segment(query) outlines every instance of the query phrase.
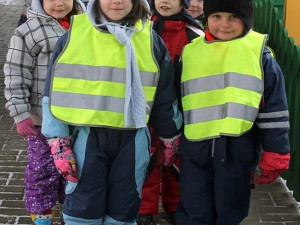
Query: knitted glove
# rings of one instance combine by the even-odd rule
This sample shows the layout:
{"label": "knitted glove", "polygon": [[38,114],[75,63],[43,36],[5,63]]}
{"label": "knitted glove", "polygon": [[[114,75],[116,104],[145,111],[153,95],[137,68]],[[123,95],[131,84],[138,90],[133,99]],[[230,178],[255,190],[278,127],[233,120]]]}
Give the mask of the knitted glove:
{"label": "knitted glove", "polygon": [[53,156],[54,162],[58,170],[63,177],[70,181],[75,183],[78,182],[77,172],[76,161],[75,163],[75,158],[70,147],[70,140],[69,136],[64,138],[59,138],[51,139],[49,140],[49,144],[51,147],[51,152]]}
{"label": "knitted glove", "polygon": [[259,176],[257,177],[256,182],[258,184],[267,184],[272,182],[279,176],[281,172],[287,170],[289,166],[290,157],[290,153],[282,154],[264,151],[263,150],[262,156],[260,160],[259,165],[261,168],[261,172]]}
{"label": "knitted glove", "polygon": [[16,124],[16,126],[18,134],[22,136],[23,137],[25,137],[29,135],[36,135],[36,133],[34,129],[33,130],[34,126],[34,123],[31,117],[28,118]]}
{"label": "knitted glove", "polygon": [[179,153],[179,139],[180,135],[177,136],[171,139],[165,139],[161,138],[162,142],[163,140],[164,148],[163,153],[164,157],[163,164],[165,166],[171,166]]}

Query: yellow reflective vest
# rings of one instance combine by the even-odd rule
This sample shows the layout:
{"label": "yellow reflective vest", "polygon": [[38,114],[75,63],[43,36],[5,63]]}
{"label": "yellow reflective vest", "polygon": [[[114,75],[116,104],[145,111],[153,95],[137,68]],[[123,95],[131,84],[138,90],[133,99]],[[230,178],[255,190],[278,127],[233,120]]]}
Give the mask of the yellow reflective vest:
{"label": "yellow reflective vest", "polygon": [[[50,109],[53,116],[58,119],[66,123],[81,126],[100,126],[107,127],[124,128],[124,109],[126,74],[126,46],[119,43],[111,33],[93,27],[86,13],[74,16],[70,27],[68,41],[63,51],[54,64],[52,72],[51,92],[49,97],[50,101]],[[152,46],[152,31],[151,22],[147,20],[143,32],[135,32],[131,39],[135,54],[147,105],[146,114],[146,124],[148,121],[150,112],[153,105],[155,93],[159,78],[159,68],[154,58]],[[143,25],[140,20],[136,25],[136,29],[141,30]]]}
{"label": "yellow reflective vest", "polygon": [[257,116],[263,92],[263,80],[262,55],[267,36],[251,31],[243,37],[229,41],[220,41],[206,42],[204,37],[199,37],[185,47],[182,54],[182,65],[183,67],[181,80],[182,98],[182,102],[184,118],[184,133],[187,139],[191,141],[198,141],[218,137],[222,135],[229,136],[239,136],[249,130]]}

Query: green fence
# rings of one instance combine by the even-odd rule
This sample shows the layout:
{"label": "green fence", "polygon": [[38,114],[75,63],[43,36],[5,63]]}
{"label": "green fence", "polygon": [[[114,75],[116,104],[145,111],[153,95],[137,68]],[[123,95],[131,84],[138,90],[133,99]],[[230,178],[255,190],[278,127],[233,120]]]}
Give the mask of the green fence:
{"label": "green fence", "polygon": [[254,23],[254,27],[253,29],[261,33],[269,34],[269,38],[268,45],[274,50],[276,59],[285,75],[286,89],[289,107],[291,128],[290,132],[291,154],[291,161],[289,170],[282,175],[287,181],[287,185],[292,192],[297,201],[300,201],[300,45],[294,45],[294,40],[292,37],[288,37],[288,30],[284,28],[284,20],[283,16],[284,4],[284,0],[255,0]]}

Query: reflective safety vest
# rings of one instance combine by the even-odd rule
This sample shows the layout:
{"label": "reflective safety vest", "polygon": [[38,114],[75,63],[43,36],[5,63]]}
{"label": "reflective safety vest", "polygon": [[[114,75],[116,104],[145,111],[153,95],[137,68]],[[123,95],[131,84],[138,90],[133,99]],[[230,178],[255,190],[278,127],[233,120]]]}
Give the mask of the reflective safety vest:
{"label": "reflective safety vest", "polygon": [[[86,13],[74,16],[70,27],[68,40],[64,49],[60,56],[57,58],[52,71],[52,78],[50,96],[50,109],[53,116],[58,119],[66,123],[81,126],[98,126],[105,127],[124,128],[124,108],[126,80],[126,46],[119,43],[111,33],[93,27]],[[146,114],[146,123],[148,122],[151,109],[153,105],[155,93],[159,78],[159,68],[153,54],[152,26],[149,20],[145,25],[143,32],[135,32],[131,39],[135,54],[147,105]],[[136,23],[136,30],[142,30],[142,20]]]}
{"label": "reflective safety vest", "polygon": [[198,141],[222,136],[239,136],[249,130],[252,126],[254,121],[257,117],[260,103],[264,87],[263,80],[262,55],[267,36],[251,31],[245,37],[227,41],[215,41],[207,43],[203,36],[193,40],[193,42],[185,46],[182,56],[182,75],[181,79],[182,101],[184,120],[184,133],[187,139],[191,141]]}

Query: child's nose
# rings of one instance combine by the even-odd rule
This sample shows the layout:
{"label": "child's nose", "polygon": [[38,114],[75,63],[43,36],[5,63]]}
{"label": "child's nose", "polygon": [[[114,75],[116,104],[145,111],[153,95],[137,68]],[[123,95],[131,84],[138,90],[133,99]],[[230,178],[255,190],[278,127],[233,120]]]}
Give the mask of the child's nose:
{"label": "child's nose", "polygon": [[64,4],[64,0],[57,0],[56,3],[56,5],[63,5]]}
{"label": "child's nose", "polygon": [[221,22],[221,26],[224,27],[229,27],[230,25],[230,21],[227,19],[223,19]]}
{"label": "child's nose", "polygon": [[113,0],[113,4],[120,4],[122,1],[123,0]]}
{"label": "child's nose", "polygon": [[197,1],[195,0],[191,0],[190,3],[190,7],[197,7]]}

